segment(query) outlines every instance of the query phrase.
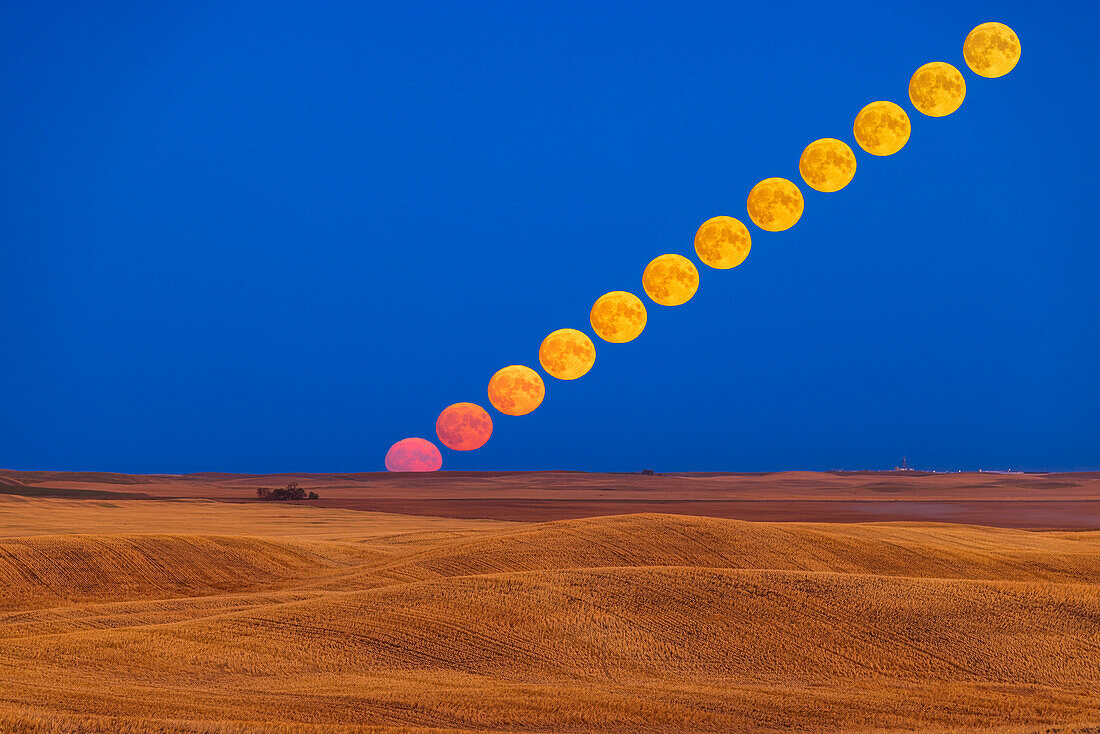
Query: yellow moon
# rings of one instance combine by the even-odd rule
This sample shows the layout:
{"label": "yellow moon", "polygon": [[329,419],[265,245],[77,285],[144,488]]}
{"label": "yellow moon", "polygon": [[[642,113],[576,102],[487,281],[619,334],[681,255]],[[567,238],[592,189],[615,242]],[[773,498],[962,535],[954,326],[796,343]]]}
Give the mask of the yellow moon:
{"label": "yellow moon", "polygon": [[998,22],[987,22],[975,27],[968,35],[964,43],[964,57],[971,70],[982,77],[995,78],[1007,74],[1015,67],[1021,57],[1021,44],[1017,35],[1010,27]]}
{"label": "yellow moon", "polygon": [[759,228],[772,232],[782,231],[794,226],[802,215],[804,207],[804,201],[800,191],[795,184],[785,178],[768,178],[755,185],[748,196],[747,207],[750,218]]}
{"label": "yellow moon", "polygon": [[712,268],[721,269],[729,269],[741,264],[748,256],[751,246],[751,238],[747,227],[738,219],[727,216],[719,216],[709,219],[700,226],[695,236],[694,244],[696,253],[702,262]]}
{"label": "yellow moon", "polygon": [[591,308],[590,319],[593,329],[598,336],[606,341],[614,343],[626,343],[640,335],[646,325],[647,317],[645,306],[639,298],[631,293],[622,291],[614,291],[601,296]]}
{"label": "yellow moon", "polygon": [[543,340],[539,350],[539,361],[545,371],[553,377],[564,380],[572,380],[581,377],[593,367],[596,355],[594,344],[586,334],[578,330],[567,328],[554,331]]}
{"label": "yellow moon", "polygon": [[909,95],[914,107],[927,116],[942,117],[950,114],[957,110],[964,100],[966,92],[966,87],[963,75],[953,66],[945,62],[930,62],[922,66],[913,74],[909,86]]}
{"label": "yellow moon", "polygon": [[852,150],[846,143],[834,138],[825,138],[814,141],[806,147],[801,156],[799,163],[800,174],[809,186],[820,192],[836,192],[843,188],[853,179],[856,169],[856,159]]}
{"label": "yellow moon", "polygon": [[533,369],[520,365],[512,365],[501,369],[494,374],[488,383],[488,396],[491,403],[498,411],[507,415],[516,416],[526,415],[534,410],[542,403],[545,393],[545,386],[540,376]]}
{"label": "yellow moon", "polygon": [[642,280],[645,292],[656,303],[667,306],[678,306],[690,300],[698,289],[699,281],[699,274],[693,263],[685,257],[675,254],[665,254],[657,257],[648,264],[643,273]]}
{"label": "yellow moon", "polygon": [[911,128],[909,117],[901,107],[889,101],[876,101],[865,106],[856,116],[853,129],[854,136],[859,146],[872,155],[885,156],[893,154],[902,149],[909,139]]}

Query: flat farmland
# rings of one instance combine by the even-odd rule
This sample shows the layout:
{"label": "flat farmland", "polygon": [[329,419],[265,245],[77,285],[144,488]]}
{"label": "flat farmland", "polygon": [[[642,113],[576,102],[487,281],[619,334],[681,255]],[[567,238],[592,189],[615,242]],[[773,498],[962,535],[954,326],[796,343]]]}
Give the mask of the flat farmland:
{"label": "flat farmland", "polygon": [[475,472],[246,475],[242,474],[140,475],[0,471],[0,493],[47,497],[100,498],[182,498],[253,502],[257,487],[281,487],[292,481],[321,495],[315,506],[401,514],[530,522],[633,513],[670,513],[757,521],[840,522],[917,521],[948,522],[1022,528],[1077,529],[1100,528],[1100,472],[1034,474],[885,472],[787,472],[756,474],[597,474],[574,472]]}

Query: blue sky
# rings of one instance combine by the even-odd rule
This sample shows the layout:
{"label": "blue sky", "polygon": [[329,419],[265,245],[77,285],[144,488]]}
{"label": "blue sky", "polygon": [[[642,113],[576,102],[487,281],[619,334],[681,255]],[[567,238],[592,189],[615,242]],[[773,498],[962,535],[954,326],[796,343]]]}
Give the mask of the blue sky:
{"label": "blue sky", "polygon": [[[990,2],[793,4],[675,3],[22,3],[0,10],[0,135],[4,193],[0,201],[0,341],[8,351],[0,377],[0,467],[154,472],[379,471],[389,444],[408,435],[434,438],[434,417],[451,401],[486,402],[485,383],[501,365],[537,362],[538,344],[554,328],[589,328],[588,308],[606,290],[639,290],[643,266],[662,252],[690,255],[695,228],[712,215],[745,217],[745,197],[755,181],[775,175],[795,180],[802,147],[818,137],[840,137],[855,147],[859,168],[851,185],[835,194],[804,190],[806,211],[794,229],[773,235],[752,227],[753,249],[746,263],[730,272],[702,268],[699,293],[681,308],[651,305],[646,333],[627,345],[598,344],[595,370],[576,382],[549,381],[545,404],[525,418],[495,415],[495,436],[478,452],[443,451],[446,469],[737,470],[884,468],[901,461],[936,468],[1100,469],[1100,259],[1094,214],[1097,197],[1097,3]],[[914,121],[910,143],[894,157],[872,158],[853,144],[851,121],[862,105],[880,98],[902,103]],[[981,79],[964,66],[961,47],[968,30],[989,19],[1012,25],[1024,44],[1020,65],[1003,79]],[[967,101],[949,118],[927,118],[914,111],[905,92],[912,71],[933,59],[955,64],[967,78]]]}

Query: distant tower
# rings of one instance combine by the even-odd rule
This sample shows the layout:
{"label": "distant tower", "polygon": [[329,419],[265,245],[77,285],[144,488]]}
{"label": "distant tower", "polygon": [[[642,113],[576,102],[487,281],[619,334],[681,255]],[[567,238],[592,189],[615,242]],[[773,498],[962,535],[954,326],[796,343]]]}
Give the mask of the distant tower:
{"label": "distant tower", "polygon": [[902,471],[912,471],[912,469],[907,462],[907,458],[903,456],[903,459],[899,467],[897,467],[897,470]]}

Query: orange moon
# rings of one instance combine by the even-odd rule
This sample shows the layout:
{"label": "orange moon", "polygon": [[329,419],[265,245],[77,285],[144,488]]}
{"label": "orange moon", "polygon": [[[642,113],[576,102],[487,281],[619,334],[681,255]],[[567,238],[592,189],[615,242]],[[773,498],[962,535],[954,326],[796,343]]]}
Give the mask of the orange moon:
{"label": "orange moon", "polygon": [[491,404],[500,412],[512,416],[523,416],[535,410],[543,401],[545,394],[545,386],[540,376],[533,369],[520,365],[511,365],[498,370],[491,378],[488,385],[488,396]]}
{"label": "orange moon", "polygon": [[572,380],[581,377],[593,367],[596,355],[594,344],[586,334],[578,330],[567,328],[554,331],[543,340],[539,350],[539,361],[544,370],[553,377],[564,380]]}
{"label": "orange moon", "polygon": [[836,192],[850,183],[856,171],[856,158],[851,148],[845,142],[832,138],[825,138],[814,141],[807,146],[800,157],[799,166],[800,173],[808,185],[819,192]]}
{"label": "orange moon", "polygon": [[697,290],[699,283],[699,274],[693,263],[683,256],[675,254],[663,254],[651,261],[644,270],[642,279],[645,292],[656,303],[667,306],[681,305],[691,299]]}
{"label": "orange moon", "polygon": [[782,178],[768,178],[755,185],[749,194],[747,207],[750,218],[760,228],[773,233],[791,228],[801,217],[804,207],[804,200],[798,187],[789,180]]}
{"label": "orange moon", "polygon": [[695,236],[694,243],[696,254],[704,264],[716,269],[729,269],[740,265],[747,257],[751,248],[751,236],[746,226],[738,219],[727,216],[716,216],[703,223],[699,228]]}
{"label": "orange moon", "polygon": [[875,101],[865,106],[856,116],[853,128],[854,137],[861,148],[872,155],[881,156],[891,155],[901,150],[908,141],[911,131],[911,123],[905,111],[895,103],[887,101]]}
{"label": "orange moon", "polygon": [[493,429],[492,420],[488,413],[478,405],[466,402],[460,402],[449,406],[442,411],[436,422],[436,432],[443,445],[455,450],[466,451],[478,449],[486,443],[490,437]]}
{"label": "orange moon", "polygon": [[590,322],[595,332],[600,338],[613,343],[626,343],[636,338],[644,330],[647,320],[647,313],[644,305],[638,297],[631,293],[623,291],[612,291],[598,298],[590,311]]}
{"label": "orange moon", "polygon": [[431,442],[419,437],[410,437],[397,442],[388,451],[385,458],[385,465],[388,471],[395,472],[429,472],[439,470],[442,465],[442,459],[439,449]]}
{"label": "orange moon", "polygon": [[921,66],[912,76],[909,86],[910,99],[915,108],[927,116],[942,117],[957,111],[964,100],[966,92],[965,81],[958,69],[945,62],[931,62]]}
{"label": "orange moon", "polygon": [[1009,73],[1017,64],[1021,55],[1021,43],[1015,32],[1008,26],[998,22],[987,22],[979,25],[970,32],[964,42],[964,58],[970,69],[980,76],[988,78],[997,78]]}

